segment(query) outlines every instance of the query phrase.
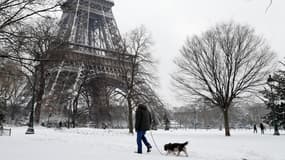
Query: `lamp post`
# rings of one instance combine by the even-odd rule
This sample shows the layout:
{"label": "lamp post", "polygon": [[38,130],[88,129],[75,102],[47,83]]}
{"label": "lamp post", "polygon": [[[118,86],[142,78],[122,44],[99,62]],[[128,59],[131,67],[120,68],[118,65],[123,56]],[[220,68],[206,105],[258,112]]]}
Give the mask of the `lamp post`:
{"label": "lamp post", "polygon": [[276,107],[274,101],[273,89],[272,89],[276,82],[271,76],[270,74],[269,77],[267,80],[267,82],[270,88],[271,92],[270,105],[272,107],[270,107],[272,111],[273,117],[273,118],[274,134],[272,135],[280,135],[278,128],[277,122],[276,111]]}

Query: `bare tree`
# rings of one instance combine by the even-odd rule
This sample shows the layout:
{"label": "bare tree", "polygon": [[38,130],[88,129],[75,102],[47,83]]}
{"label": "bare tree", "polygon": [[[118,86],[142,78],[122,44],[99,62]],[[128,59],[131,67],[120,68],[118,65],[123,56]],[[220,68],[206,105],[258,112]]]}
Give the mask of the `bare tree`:
{"label": "bare tree", "polygon": [[[15,43],[16,39],[22,44],[17,46],[23,46],[23,45],[20,39],[23,39],[22,34],[19,30],[22,26],[27,24],[27,21],[34,22],[32,18],[39,17],[48,17],[46,13],[49,12],[49,13],[53,12],[58,11],[58,6],[62,3],[57,0],[2,0],[0,3],[0,47],[1,45],[0,54],[1,60],[7,58],[21,64],[29,65],[22,59],[26,55],[17,56],[13,55],[12,57],[10,54],[12,49],[8,51],[2,48],[9,48],[10,44],[18,45]],[[23,68],[27,69],[31,67]],[[21,47],[16,49],[19,50]],[[28,60],[29,58],[24,59]]]}
{"label": "bare tree", "polygon": [[[46,58],[47,52],[51,50],[60,46],[62,41],[56,36],[56,20],[49,18],[44,18],[38,18],[39,21],[34,23],[30,25],[21,25],[17,28],[17,32],[13,33],[13,34],[8,41],[4,43],[2,51],[0,55],[5,58],[15,62],[22,70],[22,73],[26,78],[28,82],[27,86],[31,86],[32,93],[30,101],[31,107],[30,122],[29,124],[32,124],[34,120],[33,115],[33,107],[36,103],[36,114],[35,121],[39,123],[41,106],[42,96],[44,92],[45,81],[45,77],[46,73],[44,67],[45,63],[47,60]],[[33,126],[28,127],[33,129]]]}
{"label": "bare tree", "polygon": [[[152,42],[151,37],[144,26],[142,26],[133,30],[126,34],[125,39],[125,49],[124,53],[131,54],[131,58],[130,63],[122,67],[123,69],[124,81],[126,88],[124,91],[119,93],[126,99],[128,108],[128,120],[129,132],[133,134],[133,110],[137,103],[142,103],[139,101],[143,95],[142,91],[140,91],[145,84],[152,84],[154,81],[154,77],[152,72],[153,70],[154,62],[151,57],[150,48],[152,46]],[[123,55],[124,57],[127,55]]]}
{"label": "bare tree", "polygon": [[230,137],[230,130],[228,112],[234,100],[246,96],[251,92],[255,92],[258,86],[264,84],[264,78],[268,73],[269,67],[267,67],[273,58],[274,54],[263,38],[255,34],[254,30],[248,26],[238,24],[232,23],[219,24],[205,32],[200,36],[194,36],[186,41],[185,45],[181,49],[181,54],[175,61],[179,70],[174,74],[172,76],[176,83],[176,86],[181,89],[185,93],[195,99],[201,97],[207,101],[220,108],[223,114],[224,118],[225,135]]}
{"label": "bare tree", "polygon": [[47,61],[47,56],[48,52],[62,46],[64,42],[62,41],[60,37],[57,36],[57,21],[59,20],[52,18],[45,18],[41,20],[40,20],[33,25],[26,28],[26,35],[28,43],[25,46],[24,52],[34,59],[38,62],[36,66],[32,66],[35,67],[36,73],[38,76],[38,84],[36,89],[37,93],[35,99],[36,103],[35,110],[35,122],[39,124],[40,118],[42,100],[44,93],[46,74],[45,65]]}

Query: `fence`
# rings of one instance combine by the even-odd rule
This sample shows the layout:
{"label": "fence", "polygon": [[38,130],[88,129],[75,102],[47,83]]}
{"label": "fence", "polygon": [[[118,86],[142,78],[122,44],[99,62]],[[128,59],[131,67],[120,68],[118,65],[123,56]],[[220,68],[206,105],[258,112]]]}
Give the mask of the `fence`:
{"label": "fence", "polygon": [[0,128],[0,136],[11,136],[11,127],[10,129]]}

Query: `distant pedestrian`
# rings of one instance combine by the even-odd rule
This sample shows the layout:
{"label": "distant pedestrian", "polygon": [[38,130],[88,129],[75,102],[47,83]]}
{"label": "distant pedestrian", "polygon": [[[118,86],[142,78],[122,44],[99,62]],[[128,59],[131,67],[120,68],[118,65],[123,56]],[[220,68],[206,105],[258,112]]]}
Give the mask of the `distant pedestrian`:
{"label": "distant pedestrian", "polygon": [[135,129],[137,133],[137,146],[138,148],[137,153],[141,154],[142,152],[142,140],[143,142],[147,148],[147,152],[150,152],[152,147],[148,141],[147,140],[145,136],[146,131],[150,129],[151,125],[151,115],[146,106],[142,104],[139,104],[135,114]]}
{"label": "distant pedestrian", "polygon": [[61,128],[62,128],[62,122],[61,120],[58,124],[58,127]]}
{"label": "distant pedestrian", "polygon": [[254,131],[252,132],[257,133],[257,127],[255,123],[253,127]]}
{"label": "distant pedestrian", "polygon": [[264,134],[265,127],[264,127],[263,123],[260,123],[261,134]]}

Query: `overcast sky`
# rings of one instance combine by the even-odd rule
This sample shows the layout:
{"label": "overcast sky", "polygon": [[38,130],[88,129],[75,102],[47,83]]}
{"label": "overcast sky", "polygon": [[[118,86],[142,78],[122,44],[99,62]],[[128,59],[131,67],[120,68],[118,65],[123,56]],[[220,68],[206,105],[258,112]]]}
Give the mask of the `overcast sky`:
{"label": "overcast sky", "polygon": [[171,89],[169,74],[173,71],[174,66],[173,62],[173,58],[179,54],[179,49],[182,47],[188,35],[190,37],[196,34],[199,34],[219,22],[235,21],[236,22],[249,25],[255,28],[257,33],[267,39],[272,48],[278,55],[279,59],[285,56],[285,45],[284,41],[285,33],[285,0],[273,0],[273,3],[266,14],[265,11],[271,0],[114,0],[115,4],[113,11],[119,28],[122,34],[143,24],[151,33],[155,43],[152,50],[155,58],[159,60],[158,72],[159,72],[161,88],[159,93],[164,101],[173,105],[183,104],[177,101]]}

